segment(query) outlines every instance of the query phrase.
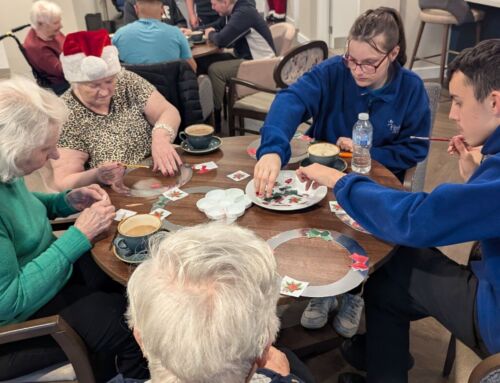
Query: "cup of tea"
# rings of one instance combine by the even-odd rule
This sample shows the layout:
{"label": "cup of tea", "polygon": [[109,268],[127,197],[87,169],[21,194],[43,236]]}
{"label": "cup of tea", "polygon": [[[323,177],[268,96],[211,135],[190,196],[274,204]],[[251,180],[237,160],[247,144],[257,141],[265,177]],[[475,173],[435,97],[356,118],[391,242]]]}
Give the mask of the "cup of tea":
{"label": "cup of tea", "polygon": [[311,163],[318,163],[327,166],[333,166],[333,165],[337,159],[340,152],[340,148],[337,145],[329,143],[324,142],[313,144],[308,147],[308,153],[309,159]]}
{"label": "cup of tea", "polygon": [[187,141],[188,144],[195,149],[207,149],[213,137],[214,129],[212,126],[204,124],[197,124],[186,127],[184,131],[179,133],[179,136],[182,141]]}
{"label": "cup of tea", "polygon": [[194,42],[199,42],[203,41],[204,33],[204,31],[192,31],[191,36],[190,34],[190,39]]}
{"label": "cup of tea", "polygon": [[148,214],[138,214],[121,221],[118,226],[118,231],[119,235],[114,242],[115,246],[126,256],[138,253],[147,249],[149,237],[158,232],[162,225],[160,218],[154,215]]}

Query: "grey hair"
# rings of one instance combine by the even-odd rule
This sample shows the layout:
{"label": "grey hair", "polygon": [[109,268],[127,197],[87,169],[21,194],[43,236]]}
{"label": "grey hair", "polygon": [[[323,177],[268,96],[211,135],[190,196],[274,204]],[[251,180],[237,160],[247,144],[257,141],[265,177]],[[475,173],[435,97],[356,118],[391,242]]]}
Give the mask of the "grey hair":
{"label": "grey hair", "polygon": [[51,132],[50,125],[59,129],[66,120],[68,113],[65,103],[54,94],[41,88],[32,81],[21,77],[15,77],[11,79],[0,81],[0,182],[8,182],[15,178],[23,175],[21,170],[17,167],[16,162],[24,156],[29,156],[32,150],[44,144]]}
{"label": "grey hair", "polygon": [[150,258],[139,266],[132,275],[127,286],[129,305],[127,316],[129,326],[140,331],[145,356],[149,360],[152,382],[173,383],[203,383],[214,382],[225,383],[244,382],[257,358],[263,355],[266,346],[274,341],[279,327],[279,320],[276,314],[276,306],[279,295],[279,278],[273,253],[268,245],[249,230],[233,225],[211,223],[187,228],[170,235],[156,237],[150,244]]}
{"label": "grey hair", "polygon": [[56,4],[52,2],[44,0],[39,0],[34,2],[31,8],[30,15],[30,21],[33,28],[36,29],[40,24],[44,23],[46,24],[52,22],[56,17],[60,17],[62,13],[61,8]]}

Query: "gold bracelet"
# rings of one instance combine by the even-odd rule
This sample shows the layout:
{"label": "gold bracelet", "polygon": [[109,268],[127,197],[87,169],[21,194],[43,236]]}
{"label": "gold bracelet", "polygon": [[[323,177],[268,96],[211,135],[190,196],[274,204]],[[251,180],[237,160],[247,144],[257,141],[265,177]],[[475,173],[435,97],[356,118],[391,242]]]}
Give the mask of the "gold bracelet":
{"label": "gold bracelet", "polygon": [[166,131],[166,132],[170,137],[170,143],[173,143],[176,137],[176,134],[175,129],[165,123],[158,123],[156,124],[155,124],[152,130],[153,133],[155,129],[161,129]]}

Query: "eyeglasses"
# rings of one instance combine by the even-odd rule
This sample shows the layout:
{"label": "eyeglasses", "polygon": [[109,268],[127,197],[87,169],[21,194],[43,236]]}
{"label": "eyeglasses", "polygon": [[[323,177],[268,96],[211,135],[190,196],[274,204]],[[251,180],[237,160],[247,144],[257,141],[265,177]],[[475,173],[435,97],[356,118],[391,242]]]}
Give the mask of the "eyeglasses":
{"label": "eyeglasses", "polygon": [[392,51],[390,51],[376,64],[360,63],[355,60],[351,57],[350,57],[348,53],[345,53],[343,57],[344,64],[350,69],[354,72],[358,66],[359,66],[362,72],[366,74],[374,74],[390,53]]}

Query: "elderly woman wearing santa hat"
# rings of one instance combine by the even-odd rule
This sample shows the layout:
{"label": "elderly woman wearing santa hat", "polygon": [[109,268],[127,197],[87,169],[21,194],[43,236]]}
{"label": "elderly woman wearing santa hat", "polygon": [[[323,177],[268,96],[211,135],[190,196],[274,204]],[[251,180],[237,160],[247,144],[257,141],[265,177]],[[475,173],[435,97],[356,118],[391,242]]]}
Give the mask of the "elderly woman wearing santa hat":
{"label": "elderly woman wearing santa hat", "polygon": [[160,171],[165,175],[173,175],[182,163],[172,144],[176,136],[180,121],[180,116],[176,108],[172,105],[149,83],[139,76],[121,68],[116,47],[112,46],[106,30],[77,32],[67,35],[60,58],[65,78],[71,83],[71,88],[62,97],[70,111],[68,121],[64,124],[59,143],[60,158],[52,162],[55,184],[60,190],[97,183],[111,186],[115,190],[121,192],[127,191],[122,181],[124,172],[122,163],[136,164],[152,155],[154,171]]}

